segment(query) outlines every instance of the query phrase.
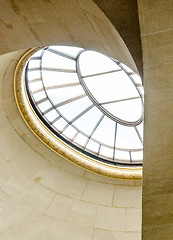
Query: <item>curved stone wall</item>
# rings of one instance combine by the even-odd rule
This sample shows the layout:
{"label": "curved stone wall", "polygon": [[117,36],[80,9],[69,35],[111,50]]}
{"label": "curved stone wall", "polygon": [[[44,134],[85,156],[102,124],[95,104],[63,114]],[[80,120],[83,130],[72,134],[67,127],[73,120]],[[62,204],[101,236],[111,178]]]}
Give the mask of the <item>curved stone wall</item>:
{"label": "curved stone wall", "polygon": [[[123,62],[137,72],[135,64],[126,46],[115,29],[96,5],[90,0],[63,1],[59,0],[40,0],[36,1],[28,0],[20,1],[1,1],[0,14],[0,33],[1,37],[0,54],[5,54],[0,56],[0,131],[1,135],[0,142],[0,239],[5,240],[25,239],[30,240],[52,240],[57,239],[76,240],[140,240],[141,222],[141,182],[123,181],[103,177],[83,170],[58,156],[41,143],[31,132],[25,124],[18,111],[15,102],[13,92],[13,74],[17,61],[24,52],[22,49],[53,44],[75,45],[97,50],[116,58]],[[14,52],[10,51],[21,50]]]}
{"label": "curved stone wall", "polygon": [[18,111],[14,100],[13,91],[13,75],[16,64],[23,51],[18,51],[0,56],[0,86],[1,84],[0,105],[1,112],[0,127],[1,135],[0,142],[0,205],[0,238],[3,240],[25,239],[29,240],[38,239],[44,240],[49,239],[63,239],[102,240],[100,239],[136,240],[140,240],[141,214],[141,182],[125,181],[105,178],[86,171],[74,165],[58,156],[39,141],[32,133],[25,124]]}
{"label": "curved stone wall", "polygon": [[143,227],[142,240],[159,240],[164,239],[169,240],[173,240],[173,221],[172,206],[173,202],[172,198],[173,180],[173,120],[173,38],[173,1],[159,1],[155,0],[151,1],[143,0],[138,0],[142,42],[144,66],[145,104],[145,108],[144,155],[143,195],[143,218],[142,216]]}
{"label": "curved stone wall", "polygon": [[41,46],[54,45],[54,44],[78,46],[99,51],[113,57],[121,62],[123,62],[136,72],[137,70],[136,66],[126,46],[122,40],[119,34],[103,13],[92,0],[47,0],[39,0],[35,1],[31,0],[22,0],[24,1],[16,0],[7,0],[5,1],[1,1],[0,14],[0,33],[1,39],[0,54],[2,54],[18,50]]}

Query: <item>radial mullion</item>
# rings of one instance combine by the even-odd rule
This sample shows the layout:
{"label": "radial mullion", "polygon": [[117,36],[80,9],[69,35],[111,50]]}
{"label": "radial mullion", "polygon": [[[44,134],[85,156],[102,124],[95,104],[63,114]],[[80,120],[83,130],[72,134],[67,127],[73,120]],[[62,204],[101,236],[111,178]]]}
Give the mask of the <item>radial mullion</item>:
{"label": "radial mullion", "polygon": [[77,131],[73,138],[70,140],[73,142],[79,133],[78,131]]}
{"label": "radial mullion", "polygon": [[70,121],[70,124],[74,123],[74,122],[82,116],[92,108],[95,106],[93,104],[91,105],[83,111]]}
{"label": "radial mullion", "polygon": [[31,61],[34,60],[41,60],[41,57],[33,57],[32,56]]}
{"label": "radial mullion", "polygon": [[42,69],[43,71],[42,63],[42,59],[46,49],[43,49],[42,52],[40,64],[40,66],[41,72],[40,70],[41,75],[41,79],[43,87],[43,89],[46,95],[52,106],[52,107],[43,112],[42,115],[46,115],[45,114],[50,112],[51,110],[55,109],[55,110],[58,114],[59,115],[66,121],[68,122],[68,120],[64,118],[60,112],[59,113],[58,109],[55,108],[53,103],[49,97],[45,89],[44,83],[42,75]]}
{"label": "radial mullion", "polygon": [[50,125],[52,125],[62,117],[60,116],[56,117],[52,122],[51,120]]}
{"label": "radial mullion", "polygon": [[98,121],[94,127],[86,142],[84,146],[84,150],[85,149],[89,141],[96,130],[101,122],[105,116],[104,114],[103,114]]}
{"label": "radial mullion", "polygon": [[118,72],[123,70],[120,69],[116,69],[118,70],[115,70],[104,72],[93,74],[82,76],[82,78],[87,78],[97,76],[103,75],[111,73],[113,73]]}
{"label": "radial mullion", "polygon": [[53,106],[56,108],[60,107],[67,104],[77,100],[86,96],[87,95],[84,94],[77,96],[66,100],[59,103]]}
{"label": "radial mullion", "polygon": [[115,129],[114,142],[113,156],[114,161],[115,160],[115,156],[116,144],[117,130],[117,123],[115,123]]}
{"label": "radial mullion", "polygon": [[[76,70],[71,69],[67,69],[55,68],[44,68],[43,66],[42,70],[45,71],[61,72],[70,73],[76,73]],[[38,70],[38,68],[35,70],[32,71],[34,71]],[[31,70],[33,69],[29,70],[31,71]]]}
{"label": "radial mullion", "polygon": [[47,97],[44,98],[34,103],[37,105],[38,105],[48,100]]}
{"label": "radial mullion", "polygon": [[101,144],[99,144],[99,147],[97,155],[99,156],[100,154]]}
{"label": "radial mullion", "polygon": [[51,105],[53,106],[42,113],[44,115],[48,113],[52,110],[64,105],[77,100],[84,97],[85,96],[87,95],[84,94],[73,98],[71,98],[65,101],[59,103],[55,105]]}
{"label": "radial mullion", "polygon": [[71,83],[67,84],[65,84],[50,86],[44,88],[47,90],[49,90],[61,88],[71,87],[80,85],[80,83]]}
{"label": "radial mullion", "polygon": [[76,61],[76,58],[72,56],[67,54],[60,51],[59,51],[52,49],[49,48],[46,50],[50,52],[58,55],[69,59],[72,60]]}
{"label": "radial mullion", "polygon": [[138,83],[134,84],[137,86],[135,87],[143,87],[143,85]]}
{"label": "radial mullion", "polygon": [[134,97],[122,99],[110,101],[108,102],[99,103],[99,105],[103,105],[113,103],[125,101],[137,99],[141,98],[140,97],[139,95],[138,97]]}
{"label": "radial mullion", "polygon": [[[71,125],[78,119],[91,109],[91,108],[95,106],[93,104],[87,108],[79,114],[69,122],[68,123],[63,129],[62,132],[66,130],[67,127]],[[76,127],[74,126],[73,126],[74,128]]]}
{"label": "radial mullion", "polygon": [[143,146],[143,141],[141,136],[136,126],[134,126],[135,129],[141,143]]}
{"label": "radial mullion", "polygon": [[62,130],[61,129],[61,133],[62,133],[66,130],[68,126],[70,126],[68,122]]}
{"label": "radial mullion", "polygon": [[43,91],[45,92],[43,87],[41,88],[30,92],[33,94],[39,93]]}
{"label": "radial mullion", "polygon": [[129,151],[130,161],[131,164],[132,162],[132,160],[131,151]]}
{"label": "radial mullion", "polygon": [[29,83],[38,82],[38,81],[42,81],[41,78],[37,78],[37,79],[28,80]]}
{"label": "radial mullion", "polygon": [[41,71],[41,68],[33,68],[29,69],[29,67],[27,70],[28,72]]}

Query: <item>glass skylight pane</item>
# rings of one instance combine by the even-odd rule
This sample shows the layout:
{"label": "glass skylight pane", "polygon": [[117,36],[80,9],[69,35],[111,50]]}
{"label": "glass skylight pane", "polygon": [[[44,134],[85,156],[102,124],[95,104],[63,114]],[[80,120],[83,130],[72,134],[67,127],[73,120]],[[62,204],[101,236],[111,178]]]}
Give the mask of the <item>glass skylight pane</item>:
{"label": "glass skylight pane", "polygon": [[78,53],[82,50],[84,49],[82,48],[67,46],[52,46],[48,48],[50,49],[54,49],[54,50],[62,52],[67,54],[68,55],[72,55],[70,56],[76,57]]}
{"label": "glass skylight pane", "polygon": [[43,89],[43,86],[41,81],[37,82],[34,82],[30,83],[30,88],[32,92],[33,92],[39,89]]}
{"label": "glass skylight pane", "polygon": [[84,147],[87,141],[87,137],[83,136],[85,135],[79,134],[78,134],[74,141],[76,143],[83,147]]}
{"label": "glass skylight pane", "polygon": [[53,109],[53,110],[43,116],[50,122],[51,122],[59,116],[59,115],[55,109]]}
{"label": "glass skylight pane", "polygon": [[95,153],[98,153],[99,147],[100,145],[97,143],[91,140],[89,140],[89,141],[86,148],[87,149]]}
{"label": "glass skylight pane", "polygon": [[73,86],[75,87],[68,88],[64,88],[56,89],[46,90],[46,91],[48,95],[51,100],[55,105],[68,99],[70,99],[80,95],[84,94],[84,92],[81,86]]}
{"label": "glass skylight pane", "polygon": [[59,107],[59,111],[60,111],[62,115],[70,121],[77,116],[91,105],[92,105],[92,103],[87,96],[83,98],[82,98],[65,105],[61,107]]}
{"label": "glass skylight pane", "polygon": [[141,149],[143,147],[137,134],[134,127],[128,127],[118,124],[117,125],[117,131],[116,142],[116,146],[117,148],[130,149]]}
{"label": "glass skylight pane", "polygon": [[79,118],[79,119],[75,121],[73,125],[75,125],[75,126],[86,134],[89,135],[93,132],[92,131],[96,125],[100,118],[103,114],[95,107],[93,108],[85,114]]}
{"label": "glass skylight pane", "polygon": [[69,139],[73,139],[73,138],[77,132],[78,131],[73,128],[74,127],[69,126],[64,130],[63,135],[69,138]]}
{"label": "glass skylight pane", "polygon": [[83,78],[88,88],[99,103],[101,103],[118,100],[128,98],[135,97],[139,96],[139,94],[136,89],[136,88],[132,82],[129,78],[125,73],[120,71],[115,73],[107,74],[94,77],[87,78]]}
{"label": "glass skylight pane", "polygon": [[142,105],[140,97],[139,99],[135,99],[124,101],[109,104],[105,104],[104,107],[107,110],[115,116],[123,120],[133,122],[131,121],[136,121],[141,117],[142,111]]}
{"label": "glass skylight pane", "polygon": [[142,82],[140,76],[134,73],[134,74],[131,75],[131,76],[134,80],[136,84],[142,84]]}
{"label": "glass skylight pane", "polygon": [[100,152],[100,156],[104,156],[104,157],[113,159],[113,149],[111,149],[107,147],[101,146]]}
{"label": "glass skylight pane", "polygon": [[44,91],[34,94],[33,95],[35,101],[37,102],[47,97],[46,96],[46,95]]}
{"label": "glass skylight pane", "polygon": [[28,69],[40,68],[40,60],[31,60],[28,65]]}
{"label": "glass skylight pane", "polygon": [[66,58],[56,54],[46,51],[43,56],[42,61],[42,67],[45,68],[49,68],[62,69],[66,69],[75,70],[76,68],[76,62],[72,60]]}
{"label": "glass skylight pane", "polygon": [[51,108],[52,106],[48,100],[38,105],[38,107],[41,111],[42,112],[43,112]]}
{"label": "glass skylight pane", "polygon": [[115,152],[115,159],[119,160],[117,159],[122,160],[129,160],[130,162],[130,157],[129,152],[125,151],[121,151],[117,150]]}
{"label": "glass skylight pane", "polygon": [[76,73],[69,73],[59,72],[55,72],[43,71],[42,74],[44,85],[47,87],[51,86],[62,85],[72,83],[79,83],[79,81],[78,77]]}
{"label": "glass skylight pane", "polygon": [[54,123],[53,124],[52,126],[59,130],[61,132],[63,129],[67,124],[67,122],[62,118],[61,118]]}
{"label": "glass skylight pane", "polygon": [[132,161],[135,160],[133,161],[137,160],[135,161],[141,161],[143,158],[143,151],[139,151],[135,152],[131,152]]}
{"label": "glass skylight pane", "polygon": [[144,96],[144,91],[143,87],[138,87],[139,90],[142,96]]}
{"label": "glass skylight pane", "polygon": [[[42,53],[42,50],[37,51],[36,53],[34,53],[33,57],[40,57]],[[32,59],[32,58],[31,57],[31,59]]]}
{"label": "glass skylight pane", "polygon": [[85,52],[81,54],[79,60],[80,58],[80,68],[82,76],[86,76],[92,74],[100,73],[115,70],[120,69],[118,65],[109,58],[108,58],[105,56],[103,54],[92,51],[85,51]]}
{"label": "glass skylight pane", "polygon": [[100,124],[94,133],[92,137],[93,139],[97,140],[102,143],[112,147],[114,146],[115,129],[115,122],[105,116]]}
{"label": "glass skylight pane", "polygon": [[39,79],[41,75],[40,74],[40,70],[36,71],[29,71],[27,75],[28,77],[29,82],[30,81],[35,79]]}
{"label": "glass skylight pane", "polygon": [[133,73],[133,70],[132,70],[127,66],[125,64],[121,63],[121,66],[129,73]]}
{"label": "glass skylight pane", "polygon": [[136,126],[136,128],[137,128],[142,139],[143,139],[143,121],[142,123]]}
{"label": "glass skylight pane", "polygon": [[[143,122],[136,126],[136,122],[143,116],[143,104],[141,100],[140,93],[143,97],[143,88],[141,78],[127,66],[100,53],[75,47],[55,46],[51,46],[41,51],[37,52],[29,61],[26,77],[29,94],[29,99],[43,115],[44,120],[50,125],[50,131],[53,128],[68,141],[82,149],[82,152],[87,151],[91,154],[99,156],[111,162],[116,162],[119,164],[133,163],[138,164],[142,162],[142,151],[133,151],[136,149],[143,149],[142,140],[143,142]],[[80,71],[83,78],[78,76]],[[122,149],[122,151],[115,149],[116,148]],[[84,51],[79,55],[80,51]]]}

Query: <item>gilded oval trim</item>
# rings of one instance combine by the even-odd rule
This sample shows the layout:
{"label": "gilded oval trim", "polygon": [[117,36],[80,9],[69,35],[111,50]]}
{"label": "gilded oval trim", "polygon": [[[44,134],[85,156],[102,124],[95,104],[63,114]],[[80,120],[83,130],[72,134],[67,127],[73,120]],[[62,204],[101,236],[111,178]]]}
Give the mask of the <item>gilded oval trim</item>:
{"label": "gilded oval trim", "polygon": [[36,114],[32,108],[27,95],[25,87],[25,78],[23,70],[24,70],[26,64],[29,59],[34,53],[43,48],[35,48],[27,51],[20,59],[17,64],[14,75],[14,93],[17,106],[22,117],[28,126],[31,130],[45,145],[65,159],[83,168],[93,172],[104,176],[118,179],[133,180],[142,180],[142,167],[124,167],[109,165],[102,162],[99,162],[90,157],[87,156],[81,153],[69,146],[51,132],[41,121]]}

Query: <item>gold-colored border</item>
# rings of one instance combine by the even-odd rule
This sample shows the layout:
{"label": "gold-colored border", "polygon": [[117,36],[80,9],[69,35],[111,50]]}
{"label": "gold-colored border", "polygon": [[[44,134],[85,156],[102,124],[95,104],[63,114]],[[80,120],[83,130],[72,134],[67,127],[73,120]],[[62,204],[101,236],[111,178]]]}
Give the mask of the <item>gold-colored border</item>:
{"label": "gold-colored border", "polygon": [[33,110],[29,101],[27,95],[25,88],[25,82],[24,71],[26,63],[31,56],[37,51],[42,48],[35,48],[27,51],[20,59],[16,67],[14,75],[14,93],[17,105],[20,113],[22,117],[28,126],[35,135],[47,146],[52,150],[64,158],[83,168],[91,171],[101,175],[113,178],[131,180],[141,180],[142,176],[142,167],[126,167],[112,166],[95,160],[83,154],[72,148],[65,143],[56,136],[42,123]]}

